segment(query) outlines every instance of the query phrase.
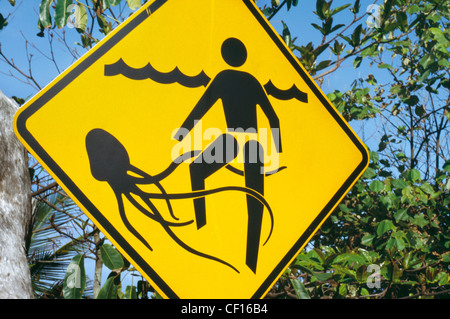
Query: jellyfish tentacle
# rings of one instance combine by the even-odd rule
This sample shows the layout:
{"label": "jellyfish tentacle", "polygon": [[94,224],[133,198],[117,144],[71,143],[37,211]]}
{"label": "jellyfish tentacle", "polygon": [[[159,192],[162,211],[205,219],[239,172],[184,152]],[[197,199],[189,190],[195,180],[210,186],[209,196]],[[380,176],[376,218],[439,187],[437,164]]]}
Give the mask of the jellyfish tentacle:
{"label": "jellyfish tentacle", "polygon": [[[173,222],[165,220],[161,215],[162,214],[154,215],[156,214],[150,212],[141,205],[136,199],[132,197],[130,192],[129,194],[125,194],[126,198],[142,213],[146,216],[157,222],[161,224],[167,224],[167,225],[176,227],[177,226],[186,226],[192,223],[193,223],[193,219],[185,222]],[[135,194],[137,195],[143,199],[139,194]],[[156,206],[155,208],[153,204],[153,206],[156,211]]]}
{"label": "jellyfish tentacle", "polygon": [[165,220],[157,209],[149,199],[144,192],[140,192],[138,195],[150,209],[154,213],[151,213],[139,204],[130,194],[125,194],[126,198],[140,211],[160,224],[164,229],[169,236],[180,246],[189,252],[201,257],[215,261],[225,265],[231,268],[239,273],[239,271],[233,266],[227,262],[219,258],[207,254],[199,251],[191,247],[185,243],[174,233],[170,227],[177,226],[185,226],[190,224],[194,221],[192,220],[182,223],[176,223]]}
{"label": "jellyfish tentacle", "polygon": [[[144,184],[149,185],[153,184],[159,189],[162,194],[167,196],[167,192],[166,191],[157,178],[143,171],[132,165],[130,165],[129,170],[142,176],[142,178],[138,178],[127,175],[130,179],[130,183],[132,180],[136,185],[139,184]],[[169,199],[166,197],[164,199],[168,208],[170,214],[173,219],[178,220],[179,220],[179,218],[175,216],[172,206]]]}
{"label": "jellyfish tentacle", "polygon": [[146,247],[152,251],[153,251],[153,249],[149,244],[140,234],[131,224],[128,219],[126,215],[122,198],[122,193],[115,192],[116,197],[118,204],[118,209],[122,220],[125,225],[129,231],[141,241]]}

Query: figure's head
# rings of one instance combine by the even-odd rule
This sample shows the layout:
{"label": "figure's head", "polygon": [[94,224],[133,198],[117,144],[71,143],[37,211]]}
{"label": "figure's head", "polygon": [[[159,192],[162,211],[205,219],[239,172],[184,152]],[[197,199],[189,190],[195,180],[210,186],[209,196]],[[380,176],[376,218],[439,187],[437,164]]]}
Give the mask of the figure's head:
{"label": "figure's head", "polygon": [[223,42],[221,50],[222,56],[226,63],[234,67],[238,67],[244,64],[247,58],[247,51],[245,45],[239,40],[235,38],[228,38]]}

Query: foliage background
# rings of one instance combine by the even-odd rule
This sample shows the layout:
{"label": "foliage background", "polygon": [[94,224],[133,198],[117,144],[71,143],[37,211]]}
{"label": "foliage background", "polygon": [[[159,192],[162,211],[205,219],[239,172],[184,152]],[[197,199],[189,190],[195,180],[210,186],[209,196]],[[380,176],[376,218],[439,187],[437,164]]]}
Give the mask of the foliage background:
{"label": "foliage background", "polygon": [[[449,126],[450,118],[450,59],[449,2],[442,0],[330,1],[272,0],[256,2],[260,8],[307,70],[327,94],[332,102],[368,146],[371,160],[368,169],[342,202],[269,292],[266,298],[390,298],[450,298],[449,246],[450,196]],[[35,161],[30,158],[30,172],[33,178],[32,192],[36,207],[33,228],[30,233],[28,251],[36,298],[158,298],[157,294],[134,269],[107,241]],[[21,104],[123,21],[146,1],[132,0],[41,0],[34,13],[27,13],[37,27],[32,39],[22,33],[23,48],[18,52],[9,47],[0,47],[0,77],[3,82],[14,80],[18,88],[11,95]],[[0,4],[0,37],[24,5],[21,1],[3,0]],[[36,71],[43,61],[52,68],[51,72]],[[93,267],[94,279],[86,275],[86,267]],[[329,169],[340,169],[331,162]]]}

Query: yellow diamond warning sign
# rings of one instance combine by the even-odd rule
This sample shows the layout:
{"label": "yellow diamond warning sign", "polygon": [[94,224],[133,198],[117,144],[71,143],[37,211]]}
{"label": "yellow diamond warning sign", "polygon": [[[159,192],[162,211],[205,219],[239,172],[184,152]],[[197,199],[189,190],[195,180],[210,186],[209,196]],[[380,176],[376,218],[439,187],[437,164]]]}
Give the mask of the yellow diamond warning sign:
{"label": "yellow diamond warning sign", "polygon": [[145,5],[20,109],[15,118],[15,129],[20,140],[132,264],[146,277],[162,296],[169,298],[262,298],[368,166],[368,153],[361,142],[250,0],[209,1],[157,0]]}

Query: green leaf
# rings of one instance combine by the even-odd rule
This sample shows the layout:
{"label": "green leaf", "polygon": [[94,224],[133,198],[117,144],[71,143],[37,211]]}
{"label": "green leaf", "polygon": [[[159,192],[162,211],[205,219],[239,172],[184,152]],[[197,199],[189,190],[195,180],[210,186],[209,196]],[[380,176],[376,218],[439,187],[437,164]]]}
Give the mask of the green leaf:
{"label": "green leaf", "polygon": [[319,257],[319,258],[322,263],[325,262],[326,258],[324,252],[318,248],[314,248],[312,252],[310,253],[314,253],[315,256]]}
{"label": "green leaf", "polygon": [[308,256],[302,255],[297,256],[297,260],[293,266],[303,271],[308,273],[313,274],[313,271],[309,268],[306,266],[312,267],[315,269],[324,270],[324,269],[321,262],[320,263],[316,261],[316,258],[309,258]]}
{"label": "green leaf", "polygon": [[420,82],[426,81],[424,80],[427,79],[431,72],[430,69],[427,69],[425,72],[421,73],[421,74],[418,79],[419,83]]}
{"label": "green leaf", "polygon": [[427,219],[426,219],[424,214],[420,213],[420,214],[414,216],[413,220],[412,218],[412,223],[419,226],[419,227],[423,227],[427,225],[429,223]]}
{"label": "green leaf", "polygon": [[282,37],[286,45],[289,47],[292,45],[291,36],[290,31],[287,25],[282,21],[283,27],[282,33]]}
{"label": "green leaf", "polygon": [[342,296],[345,296],[348,292],[347,288],[347,284],[345,283],[341,283],[339,286],[338,290],[338,294]]}
{"label": "green leaf", "polygon": [[103,34],[107,35],[108,33],[112,31],[111,25],[112,24],[107,22],[105,17],[102,15],[97,15],[97,22],[101,29],[100,30]]}
{"label": "green leaf", "polygon": [[49,7],[50,9],[50,5],[53,0],[42,0],[40,5],[39,14],[39,22],[42,27],[46,28],[51,27],[52,24],[50,12]]}
{"label": "green leaf", "polygon": [[314,70],[317,71],[321,70],[327,67],[328,67],[331,62],[331,60],[326,60],[322,61],[316,66]]}
{"label": "green leaf", "polygon": [[448,160],[444,163],[443,167],[443,171],[444,170],[448,172],[450,172],[450,160]]}
{"label": "green leaf", "polygon": [[371,246],[374,238],[377,236],[373,234],[367,234],[363,236],[361,240],[361,243],[366,246]]}
{"label": "green leaf", "polygon": [[401,11],[397,12],[396,13],[396,17],[398,24],[399,22],[400,28],[403,32],[407,31],[408,26],[408,22],[406,13]]}
{"label": "green leaf", "polygon": [[396,231],[392,233],[391,238],[392,239],[394,240],[395,245],[397,248],[397,249],[401,251],[402,250],[406,247],[405,243],[406,242],[402,239],[405,238],[405,233],[402,231]]}
{"label": "green leaf", "polygon": [[409,185],[409,186],[406,187],[402,189],[402,196],[401,201],[404,202],[410,203],[413,202],[415,197],[414,197],[412,193],[413,193],[413,187]]}
{"label": "green leaf", "polygon": [[402,189],[408,186],[409,184],[404,180],[400,179],[396,179],[392,181],[392,186],[399,189]]}
{"label": "green leaf", "polygon": [[427,54],[423,56],[419,62],[420,65],[423,66],[424,69],[428,68],[428,66],[429,66],[435,61],[435,57],[431,54]]}
{"label": "green leaf", "polygon": [[419,116],[420,117],[421,117],[425,114],[425,110],[423,106],[421,105],[417,105],[415,108],[415,114]]}
{"label": "green leaf", "polygon": [[420,172],[416,169],[411,169],[408,173],[408,177],[407,175],[408,180],[412,181],[410,182],[416,182],[419,178],[420,180]]}
{"label": "green leaf", "polygon": [[450,79],[447,79],[443,78],[442,80],[441,78],[440,84],[445,87],[445,88],[450,89]]}
{"label": "green leaf", "polygon": [[344,253],[339,255],[338,255],[334,258],[333,263],[335,267],[337,265],[335,264],[340,264],[344,266],[354,264],[352,263],[361,264],[365,264],[365,258],[357,254],[351,253]]}
{"label": "green leaf", "polygon": [[356,280],[356,273],[355,271],[350,269],[346,266],[345,267],[335,264],[337,265],[333,265],[334,270],[335,268],[336,273],[341,273],[346,275]]}
{"label": "green leaf", "polygon": [[405,269],[409,269],[409,268],[414,257],[413,256],[413,252],[409,251],[411,252],[409,252],[404,256],[403,260],[403,264]]}
{"label": "green leaf", "polygon": [[128,299],[137,299],[137,288],[134,286],[127,286],[125,292],[125,298]]}
{"label": "green leaf", "polygon": [[377,163],[379,160],[379,156],[377,152],[373,151],[369,151],[369,155],[370,159],[373,163]]}
{"label": "green leaf", "polygon": [[384,8],[382,16],[382,21],[386,21],[390,16],[391,15],[391,11],[392,5],[394,0],[385,0]]}
{"label": "green leaf", "polygon": [[343,5],[332,10],[331,15],[332,16],[345,9],[349,7],[350,6],[352,5],[350,4],[347,4]]}
{"label": "green leaf", "polygon": [[335,41],[332,48],[331,49],[332,53],[336,55],[340,55],[342,52],[345,46],[345,45],[341,43],[336,40]]}
{"label": "green leaf", "polygon": [[321,27],[315,23],[311,23],[311,24],[314,28],[318,30],[323,34],[325,33],[325,32],[322,27]]}
{"label": "green leaf", "polygon": [[397,229],[396,228],[391,220],[385,219],[380,222],[377,227],[377,235],[380,236],[389,231],[393,231]]}
{"label": "green leaf", "polygon": [[362,29],[362,24],[359,24],[355,29],[352,35],[352,41],[351,45],[355,47],[359,46],[361,43],[361,38],[360,40]]}
{"label": "green leaf", "polygon": [[417,4],[413,4],[413,5],[409,7],[406,11],[407,14],[411,14],[410,15],[415,13],[419,11],[420,9],[418,5]]}
{"label": "green leaf", "polygon": [[404,161],[406,161],[407,158],[405,154],[401,152],[400,152],[396,154],[396,156],[399,160]]}
{"label": "green leaf", "polygon": [[361,56],[357,56],[353,61],[354,62],[352,62],[355,69],[359,67],[361,65],[363,58]]}
{"label": "green leaf", "polygon": [[117,286],[114,281],[115,281],[115,277],[109,277],[105,282],[100,291],[97,297],[97,299],[116,299],[117,297]]}
{"label": "green leaf", "polygon": [[368,167],[365,172],[364,172],[362,177],[367,179],[371,179],[375,177],[377,175],[375,170],[373,168],[369,167]]}
{"label": "green leaf", "polygon": [[121,255],[115,248],[108,244],[103,244],[100,248],[102,260],[106,267],[107,267],[112,270],[119,269],[123,268],[124,264],[124,263],[123,259]]}
{"label": "green leaf", "polygon": [[359,13],[360,7],[360,0],[356,0],[352,9],[351,10],[352,12],[356,14]]}
{"label": "green leaf", "polygon": [[373,180],[375,181],[372,181],[369,187],[371,191],[378,193],[384,190],[385,186],[383,182],[377,180]]}
{"label": "green leaf", "polygon": [[84,5],[80,3],[77,3],[77,6],[75,12],[75,27],[80,30],[84,32],[86,30],[87,24],[87,13],[86,9]]}
{"label": "green leaf", "polygon": [[69,7],[72,3],[72,0],[58,0],[56,1],[55,14],[55,23],[57,27],[62,28],[67,24],[68,19],[71,14]]}
{"label": "green leaf", "polygon": [[396,222],[403,221],[404,221],[408,220],[409,216],[407,212],[407,209],[403,208],[398,210],[394,213],[394,217],[396,221]]}
{"label": "green leaf", "polygon": [[330,33],[331,33],[339,29],[340,28],[345,26],[345,24],[338,24],[334,26],[333,26],[330,31]]}
{"label": "green leaf", "polygon": [[369,291],[365,288],[361,288],[361,293],[360,291],[361,296],[364,296],[369,295]]}
{"label": "green leaf", "polygon": [[380,63],[378,66],[378,68],[383,69],[388,69],[392,70],[394,68],[390,65],[385,63]]}
{"label": "green leaf", "polygon": [[127,3],[130,9],[133,11],[137,9],[141,6],[141,1],[139,0],[127,0]]}
{"label": "green leaf", "polygon": [[379,258],[379,254],[376,252],[370,250],[366,250],[362,248],[358,248],[358,251],[360,255],[364,257],[365,261],[365,264],[369,263],[372,264],[376,262]]}
{"label": "green leaf", "polygon": [[400,280],[403,273],[403,270],[400,269],[396,263],[395,262],[392,266],[392,281],[396,282]]}
{"label": "green leaf", "polygon": [[2,30],[6,25],[7,27],[8,23],[6,19],[5,19],[1,13],[0,14],[0,30]]}
{"label": "green leaf", "polygon": [[344,204],[339,204],[338,206],[340,210],[346,213],[350,213],[352,211]]}
{"label": "green leaf", "polygon": [[437,280],[439,285],[446,285],[448,284],[450,279],[448,274],[445,272],[443,271],[437,274],[436,279]]}
{"label": "green leaf", "polygon": [[446,263],[450,263],[450,252],[446,252],[448,253],[444,253],[442,256],[442,261]]}
{"label": "green leaf", "polygon": [[324,13],[326,4],[327,3],[323,0],[316,0],[316,12],[315,12],[318,16],[319,18],[323,20],[327,18],[326,17]]}
{"label": "green leaf", "polygon": [[63,289],[63,295],[65,299],[81,299],[86,283],[86,276],[84,264],[84,255],[75,255],[72,259],[67,268],[64,280]]}
{"label": "green leaf", "polygon": [[104,9],[110,8],[110,6],[114,6],[118,5],[121,1],[122,0],[103,0],[103,9]]}
{"label": "green leaf", "polygon": [[297,279],[290,279],[292,285],[295,291],[296,295],[298,299],[311,299],[311,298],[304,285]]}
{"label": "green leaf", "polygon": [[413,106],[417,104],[418,102],[419,104],[419,99],[416,95],[413,95],[409,96],[405,99],[402,101],[404,102],[410,106]]}
{"label": "green leaf", "polygon": [[421,189],[426,193],[430,195],[434,193],[434,189],[433,188],[429,183],[425,182],[421,185],[420,184],[420,189]]}
{"label": "green leaf", "polygon": [[325,272],[323,273],[313,272],[313,274],[317,279],[319,281],[325,281],[329,279],[333,276],[333,274],[328,272],[329,273]]}

